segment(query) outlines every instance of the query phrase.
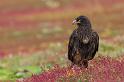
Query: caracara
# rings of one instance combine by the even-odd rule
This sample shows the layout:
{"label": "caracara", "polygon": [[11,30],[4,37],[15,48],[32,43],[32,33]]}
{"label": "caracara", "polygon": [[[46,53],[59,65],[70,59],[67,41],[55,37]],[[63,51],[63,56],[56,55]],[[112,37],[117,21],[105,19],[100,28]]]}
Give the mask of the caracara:
{"label": "caracara", "polygon": [[80,16],[76,18],[73,22],[73,24],[76,24],[77,26],[77,27],[73,32],[70,37],[68,47],[68,58],[72,63],[81,67],[87,68],[88,66],[88,61],[93,59],[95,55],[98,50],[99,44],[99,37],[97,33],[98,32],[95,32],[92,28],[91,23],[88,18],[89,17],[84,16]]}

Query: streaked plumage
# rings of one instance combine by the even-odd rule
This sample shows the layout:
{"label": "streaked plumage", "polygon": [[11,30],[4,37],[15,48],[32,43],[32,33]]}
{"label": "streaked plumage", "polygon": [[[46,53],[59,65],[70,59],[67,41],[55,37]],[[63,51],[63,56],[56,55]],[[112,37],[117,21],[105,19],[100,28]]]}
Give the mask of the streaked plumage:
{"label": "streaked plumage", "polygon": [[88,66],[88,61],[93,59],[95,55],[98,50],[99,44],[99,37],[97,33],[98,32],[96,32],[93,30],[92,29],[91,24],[89,20],[86,16],[80,16],[76,18],[73,23],[76,23],[78,27],[74,30],[70,37],[68,47],[68,58],[72,63],[77,65],[80,66],[84,66],[86,69]]}

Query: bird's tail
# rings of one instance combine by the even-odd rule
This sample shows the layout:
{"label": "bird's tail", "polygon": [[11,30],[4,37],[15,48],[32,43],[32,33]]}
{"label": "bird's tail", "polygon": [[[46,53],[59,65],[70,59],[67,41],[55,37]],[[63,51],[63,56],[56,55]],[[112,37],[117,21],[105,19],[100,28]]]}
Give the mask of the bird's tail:
{"label": "bird's tail", "polygon": [[86,69],[88,66],[88,60],[83,60],[83,65]]}

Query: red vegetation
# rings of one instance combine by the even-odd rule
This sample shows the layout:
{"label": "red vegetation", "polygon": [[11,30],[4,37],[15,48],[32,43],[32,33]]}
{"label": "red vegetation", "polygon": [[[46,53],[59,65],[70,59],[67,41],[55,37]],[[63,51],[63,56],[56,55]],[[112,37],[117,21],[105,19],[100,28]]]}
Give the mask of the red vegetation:
{"label": "red vegetation", "polygon": [[67,67],[68,68],[61,68],[58,66],[56,67],[52,70],[50,70],[39,75],[34,75],[30,78],[27,78],[23,80],[19,80],[16,82],[54,82],[60,80],[58,81],[62,82],[60,81],[69,82],[72,77],[74,82],[79,80],[79,78],[82,82],[86,81],[91,82],[123,82],[124,80],[124,69],[123,71],[124,65],[124,57],[119,58],[117,59],[113,59],[109,57],[97,57],[97,58],[90,62],[89,65],[88,69],[82,69],[84,68],[80,69],[79,67],[75,66],[72,68],[71,69]]}

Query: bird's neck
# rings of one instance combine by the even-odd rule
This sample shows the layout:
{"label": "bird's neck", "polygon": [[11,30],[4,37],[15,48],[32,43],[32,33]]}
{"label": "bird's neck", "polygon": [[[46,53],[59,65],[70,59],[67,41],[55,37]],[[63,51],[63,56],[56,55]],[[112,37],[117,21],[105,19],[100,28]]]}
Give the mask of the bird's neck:
{"label": "bird's neck", "polygon": [[85,25],[87,24],[83,25],[78,25],[78,29],[81,30],[83,30],[85,32],[91,31],[92,30],[91,25]]}

